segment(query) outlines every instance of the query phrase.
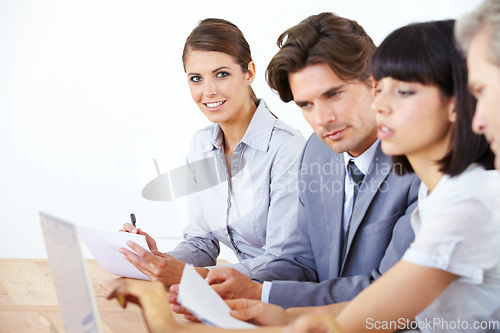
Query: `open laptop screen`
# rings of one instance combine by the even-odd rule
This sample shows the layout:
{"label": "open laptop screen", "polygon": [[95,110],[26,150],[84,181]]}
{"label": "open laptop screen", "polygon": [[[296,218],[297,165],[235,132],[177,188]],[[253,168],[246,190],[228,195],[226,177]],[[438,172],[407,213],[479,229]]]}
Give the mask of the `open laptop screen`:
{"label": "open laptop screen", "polygon": [[100,322],[91,287],[89,281],[86,267],[81,251],[76,227],[72,224],[46,214],[41,212],[40,217],[50,267],[66,332],[100,332]]}

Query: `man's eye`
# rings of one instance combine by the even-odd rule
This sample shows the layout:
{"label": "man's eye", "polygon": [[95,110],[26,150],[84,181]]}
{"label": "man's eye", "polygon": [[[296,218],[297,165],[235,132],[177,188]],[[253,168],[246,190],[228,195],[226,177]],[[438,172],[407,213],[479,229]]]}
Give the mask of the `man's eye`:
{"label": "man's eye", "polygon": [[299,106],[301,110],[305,111],[309,111],[312,107],[312,104],[310,103],[306,103],[298,105]]}

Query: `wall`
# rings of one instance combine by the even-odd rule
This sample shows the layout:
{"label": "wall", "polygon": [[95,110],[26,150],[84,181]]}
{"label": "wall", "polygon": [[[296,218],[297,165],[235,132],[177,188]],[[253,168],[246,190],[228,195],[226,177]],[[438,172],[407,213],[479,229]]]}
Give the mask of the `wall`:
{"label": "wall", "polygon": [[[282,103],[266,86],[263,74],[268,63],[277,50],[275,42],[281,32],[312,14],[329,11],[357,20],[378,43],[392,30],[410,22],[446,18],[455,18],[477,6],[479,1],[460,0],[382,1],[339,0],[309,1],[296,0],[280,1],[157,1],[57,1],[1,0],[0,6],[0,257],[18,257],[37,258],[46,256],[38,216],[39,209],[78,224],[110,230],[117,230],[133,211],[136,215],[140,226],[158,238],[164,250],[172,248],[181,236],[182,227],[175,206],[168,202],[152,202],[141,198],[141,171],[136,168],[135,147],[146,138],[162,132],[168,143],[161,153],[166,160],[178,161],[184,158],[188,139],[194,131],[208,123],[191,100],[180,58],[185,38],[200,20],[207,17],[225,18],[238,25],[249,41],[257,67],[257,77],[253,87],[259,97],[263,97],[278,116],[308,135],[311,131],[295,105]],[[223,257],[233,260],[230,251],[225,250]]]}

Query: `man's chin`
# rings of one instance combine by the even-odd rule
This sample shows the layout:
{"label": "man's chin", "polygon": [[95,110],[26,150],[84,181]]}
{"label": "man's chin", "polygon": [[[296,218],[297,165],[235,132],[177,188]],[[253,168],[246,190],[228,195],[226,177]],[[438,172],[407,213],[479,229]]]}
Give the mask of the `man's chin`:
{"label": "man's chin", "polygon": [[326,138],[322,138],[322,140],[329,148],[335,152],[340,154],[345,152],[349,150],[346,144],[343,140],[338,140],[334,141],[330,139]]}

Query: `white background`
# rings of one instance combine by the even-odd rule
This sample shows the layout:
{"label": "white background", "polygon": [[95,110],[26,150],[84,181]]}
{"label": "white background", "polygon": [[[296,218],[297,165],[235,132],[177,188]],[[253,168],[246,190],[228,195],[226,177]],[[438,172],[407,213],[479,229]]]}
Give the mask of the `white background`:
{"label": "white background", "polygon": [[[343,0],[306,1],[302,0],[204,1],[116,1],[0,0],[0,258],[42,258],[46,256],[38,215],[40,210],[79,224],[107,230],[117,230],[133,211],[137,215],[138,225],[159,239],[163,251],[171,250],[182,236],[182,225],[174,204],[170,202],[154,202],[143,199],[141,193],[145,171],[135,156],[136,146],[146,138],[161,132],[166,141],[160,153],[168,163],[185,159],[187,141],[194,131],[208,123],[191,99],[182,67],[181,54],[185,39],[201,18],[214,17],[229,19],[240,28],[249,42],[257,69],[257,77],[253,86],[258,97],[264,98],[275,114],[307,135],[312,132],[293,103],[285,104],[267,87],[264,77],[265,68],[277,50],[276,39],[282,32],[310,15],[329,11],[358,21],[372,37],[377,45],[391,31],[410,22],[457,17],[477,6],[480,0],[381,0],[377,1]],[[232,254],[226,249],[222,257],[234,261]]]}

